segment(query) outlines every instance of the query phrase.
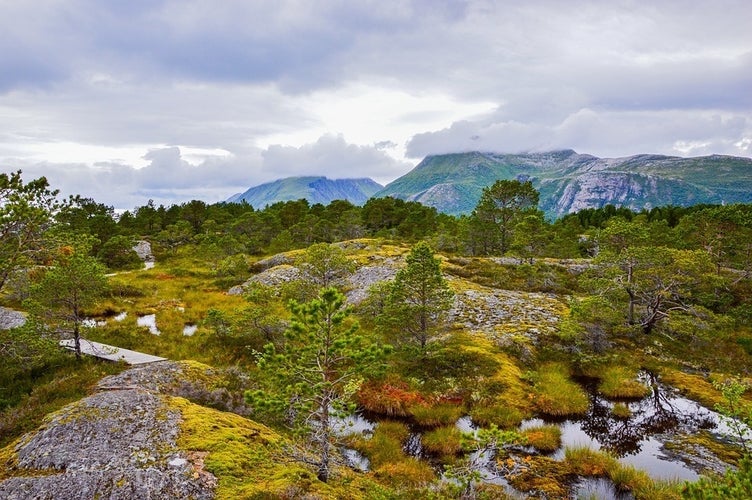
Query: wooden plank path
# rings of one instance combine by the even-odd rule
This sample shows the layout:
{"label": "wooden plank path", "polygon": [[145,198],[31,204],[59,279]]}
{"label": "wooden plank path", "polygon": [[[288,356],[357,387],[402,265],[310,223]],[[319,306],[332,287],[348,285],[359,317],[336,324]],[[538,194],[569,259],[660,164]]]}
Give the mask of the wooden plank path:
{"label": "wooden plank path", "polygon": [[[136,365],[150,363],[167,360],[167,358],[155,356],[88,340],[80,338],[81,353],[112,361],[124,361],[131,365]],[[60,340],[61,346],[71,350],[75,350],[75,344],[73,339]]]}

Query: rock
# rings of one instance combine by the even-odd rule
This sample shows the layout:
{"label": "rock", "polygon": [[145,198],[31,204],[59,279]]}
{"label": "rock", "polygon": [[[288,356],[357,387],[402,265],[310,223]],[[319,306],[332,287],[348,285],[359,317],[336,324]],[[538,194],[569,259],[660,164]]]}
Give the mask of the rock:
{"label": "rock", "polygon": [[[40,499],[71,500],[100,498],[121,499],[146,498],[178,498],[209,499],[214,497],[213,484],[197,478],[188,454],[178,449],[176,442],[179,430],[180,411],[169,407],[164,397],[141,388],[100,392],[65,407],[51,416],[39,430],[24,437],[16,447],[17,460],[9,470],[15,476],[0,483],[0,499]],[[48,475],[34,475],[36,471],[46,471]]]}
{"label": "rock", "polygon": [[139,240],[133,248],[133,249],[139,257],[139,258],[145,262],[154,262],[154,256],[152,252],[151,246],[149,242],[144,240]]}
{"label": "rock", "polygon": [[11,309],[0,307],[0,330],[6,330],[23,326],[26,322],[26,318],[23,313]]}

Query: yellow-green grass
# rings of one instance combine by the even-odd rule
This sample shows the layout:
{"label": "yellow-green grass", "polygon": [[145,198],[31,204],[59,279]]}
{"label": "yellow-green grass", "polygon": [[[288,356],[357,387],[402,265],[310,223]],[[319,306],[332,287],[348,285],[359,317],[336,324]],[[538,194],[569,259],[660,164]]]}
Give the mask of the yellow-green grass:
{"label": "yellow-green grass", "polygon": [[455,426],[447,426],[431,430],[423,434],[421,442],[424,450],[429,454],[444,457],[452,457],[458,455],[462,452],[461,432]]}
{"label": "yellow-green grass", "polygon": [[632,416],[632,412],[627,404],[619,402],[614,405],[611,411],[614,416],[618,418],[626,419]]}
{"label": "yellow-green grass", "polygon": [[583,388],[569,378],[569,372],[565,364],[558,363],[547,363],[540,368],[537,373],[537,379],[534,389],[534,400],[537,410],[545,414],[555,416],[562,416],[583,415],[587,412],[589,405],[588,397]]}
{"label": "yellow-green grass", "polygon": [[473,403],[469,413],[475,423],[482,426],[493,424],[503,428],[512,428],[517,426],[526,418],[532,415],[534,409],[528,384],[522,380],[522,372],[509,354],[503,352],[491,339],[481,335],[464,335],[458,337],[464,340],[461,348],[478,358],[487,359],[486,364],[491,368],[479,374],[471,390]]}
{"label": "yellow-green grass", "polygon": [[626,366],[615,365],[605,368],[599,375],[600,380],[598,388],[603,395],[608,398],[642,398],[648,395],[652,390],[637,379],[637,371]]}
{"label": "yellow-green grass", "polygon": [[369,459],[372,470],[376,477],[395,487],[402,488],[413,488],[422,486],[435,479],[435,474],[428,464],[413,457],[407,456],[403,450],[403,445],[411,433],[404,423],[395,421],[380,421],[370,438],[354,437],[350,444]]}
{"label": "yellow-green grass", "polygon": [[541,425],[528,428],[521,432],[528,445],[536,449],[537,451],[546,453],[554,451],[561,447],[561,429],[555,425]]}
{"label": "yellow-green grass", "polygon": [[630,465],[621,463],[617,459],[605,452],[597,451],[584,447],[566,448],[564,463],[570,469],[572,473],[581,476],[596,476],[607,477],[611,480],[618,491],[632,493],[637,500],[651,500],[676,499],[680,498],[681,483],[677,480],[654,480],[645,472]]}
{"label": "yellow-green grass", "polygon": [[464,414],[464,409],[460,406],[456,404],[443,402],[431,405],[429,404],[420,404],[414,405],[409,408],[409,412],[417,424],[423,427],[438,427],[452,425]]}
{"label": "yellow-green grass", "polygon": [[489,426],[493,424],[503,429],[511,429],[517,427],[524,420],[525,416],[517,409],[508,405],[504,402],[495,402],[491,404],[482,404],[474,407],[470,410],[469,414],[473,422],[477,425],[485,427]]}

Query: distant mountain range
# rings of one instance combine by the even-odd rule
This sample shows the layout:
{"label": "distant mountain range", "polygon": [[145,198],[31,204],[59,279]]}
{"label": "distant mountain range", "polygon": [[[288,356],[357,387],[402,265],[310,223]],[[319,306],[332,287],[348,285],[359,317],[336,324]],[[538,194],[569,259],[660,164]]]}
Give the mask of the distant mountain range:
{"label": "distant mountain range", "polygon": [[429,156],[412,170],[383,188],[370,179],[347,179],[331,181],[323,177],[308,177],[284,179],[253,188],[229,201],[245,199],[255,207],[263,207],[274,202],[305,198],[314,203],[327,203],[334,199],[346,199],[360,205],[370,197],[391,196],[432,206],[445,213],[456,215],[470,213],[477,204],[483,188],[500,179],[530,180],[540,193],[540,208],[550,217],[554,218],[586,208],[596,208],[609,204],[627,207],[636,210],[668,205],[686,206],[703,203],[714,204],[752,202],[752,158],[717,155],[688,158],[647,154],[618,158],[601,158],[568,150],[541,153],[505,154],[475,152]]}
{"label": "distant mountain range", "polygon": [[231,202],[240,202],[244,200],[255,208],[262,208],[280,201],[294,201],[300,199],[306,199],[312,204],[320,203],[326,205],[335,200],[347,200],[357,205],[361,205],[376,193],[384,187],[369,178],[353,179],[341,179],[331,180],[322,176],[312,177],[290,177],[263,184],[249,189],[243,193],[234,195],[226,201]]}

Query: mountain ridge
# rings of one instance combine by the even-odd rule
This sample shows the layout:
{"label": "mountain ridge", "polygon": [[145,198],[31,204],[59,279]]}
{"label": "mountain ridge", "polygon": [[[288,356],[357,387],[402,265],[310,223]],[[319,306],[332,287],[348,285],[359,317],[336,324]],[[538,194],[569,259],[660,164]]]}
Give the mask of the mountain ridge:
{"label": "mountain ridge", "polygon": [[483,189],[499,179],[530,180],[541,195],[539,206],[551,219],[586,208],[598,208],[610,203],[638,210],[664,205],[691,205],[701,203],[720,204],[725,203],[752,202],[752,158],[723,155],[713,155],[698,157],[684,157],[650,154],[641,154],[617,158],[602,158],[566,149],[539,153],[504,154],[479,151],[428,156],[411,171],[390,183],[374,197],[392,196],[411,201],[416,201],[453,215],[469,214],[475,206]]}
{"label": "mountain ridge", "polygon": [[356,205],[361,205],[384,187],[369,178],[329,179],[324,176],[297,176],[279,179],[252,187],[242,193],[237,194],[227,199],[226,202],[247,202],[256,208],[262,208],[277,202],[294,201],[304,198],[312,204],[320,203],[325,205],[336,199],[349,201]]}

